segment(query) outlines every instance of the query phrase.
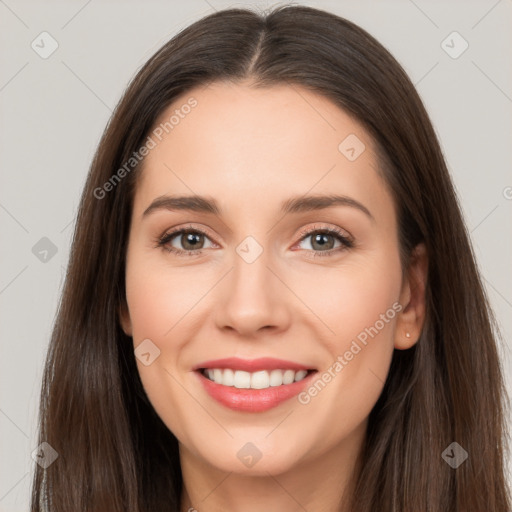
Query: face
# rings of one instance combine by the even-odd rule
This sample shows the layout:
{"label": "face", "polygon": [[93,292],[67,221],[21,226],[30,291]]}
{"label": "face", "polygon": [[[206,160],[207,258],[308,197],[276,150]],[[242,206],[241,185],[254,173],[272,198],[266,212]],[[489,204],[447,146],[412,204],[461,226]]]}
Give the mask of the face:
{"label": "face", "polygon": [[[410,318],[411,288],[400,266],[396,213],[393,200],[380,173],[371,138],[356,121],[325,98],[298,87],[280,86],[258,89],[246,84],[219,83],[187,92],[161,115],[152,137],[155,144],[146,157],[135,193],[126,265],[126,309],[120,314],[124,331],[133,338],[141,380],[154,409],[180,442],[180,448],[205,464],[227,471],[250,474],[275,474],[347,447],[366,430],[367,418],[382,391],[394,348],[407,348],[417,339],[417,325]],[[174,115],[171,127],[156,129]]]}

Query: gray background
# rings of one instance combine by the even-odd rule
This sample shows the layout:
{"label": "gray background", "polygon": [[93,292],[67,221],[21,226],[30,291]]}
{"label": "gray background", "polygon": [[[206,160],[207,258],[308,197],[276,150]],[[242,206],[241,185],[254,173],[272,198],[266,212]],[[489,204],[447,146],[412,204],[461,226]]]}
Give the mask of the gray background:
{"label": "gray background", "polygon": [[[36,3],[11,0],[0,0],[0,164],[1,168],[0,205],[1,255],[0,294],[0,461],[0,511],[26,511],[34,462],[30,455],[36,447],[37,411],[42,367],[64,274],[77,205],[90,161],[108,119],[124,88],[144,62],[169,38],[196,19],[221,8],[249,5],[265,8],[276,2],[226,2],[219,0],[196,0],[188,2],[102,2],[98,0]],[[512,277],[511,265],[512,155],[512,66],[512,0],[440,2],[420,0],[369,2],[319,0],[301,3],[325,9],[360,24],[388,48],[407,71],[423,99],[439,137],[460,198],[489,297],[497,315],[506,344],[500,347],[509,389],[511,391]],[[456,59],[449,56],[441,43],[455,30],[468,42],[469,48]],[[45,30],[58,42],[58,49],[45,60],[30,45]],[[460,40],[448,38],[452,53],[462,49]],[[48,237],[57,253],[43,253],[48,243],[40,238]]]}

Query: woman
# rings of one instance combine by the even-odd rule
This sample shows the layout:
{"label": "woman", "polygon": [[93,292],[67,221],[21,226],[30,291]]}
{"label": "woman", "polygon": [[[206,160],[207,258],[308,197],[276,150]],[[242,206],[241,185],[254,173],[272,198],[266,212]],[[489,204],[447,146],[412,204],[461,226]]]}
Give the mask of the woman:
{"label": "woman", "polygon": [[121,511],[189,510],[434,511],[509,511],[510,501],[504,475],[504,389],[493,330],[493,321],[452,184],[436,136],[420,98],[400,65],[375,39],[354,24],[329,13],[306,7],[281,7],[265,15],[238,9],[220,11],[193,24],[161,48],[137,74],[115,111],[95,155],[81,201],[66,283],[50,346],[42,392],[40,442],[47,442],[60,456],[44,470],[38,467],[34,477],[32,510]]}

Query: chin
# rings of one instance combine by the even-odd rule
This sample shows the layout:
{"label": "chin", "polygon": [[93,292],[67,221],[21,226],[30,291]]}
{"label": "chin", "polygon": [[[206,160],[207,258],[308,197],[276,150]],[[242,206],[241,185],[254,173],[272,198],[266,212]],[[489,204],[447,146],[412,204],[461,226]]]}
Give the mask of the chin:
{"label": "chin", "polygon": [[245,434],[243,440],[231,439],[223,443],[208,444],[207,446],[196,446],[194,451],[198,457],[204,460],[212,466],[224,472],[231,472],[242,475],[253,476],[265,476],[282,474],[294,468],[303,458],[304,454],[297,452],[297,446],[302,446],[298,440],[288,439],[287,445],[283,447],[283,439],[273,441],[264,438],[267,434],[259,436],[262,441],[250,441],[250,436]]}

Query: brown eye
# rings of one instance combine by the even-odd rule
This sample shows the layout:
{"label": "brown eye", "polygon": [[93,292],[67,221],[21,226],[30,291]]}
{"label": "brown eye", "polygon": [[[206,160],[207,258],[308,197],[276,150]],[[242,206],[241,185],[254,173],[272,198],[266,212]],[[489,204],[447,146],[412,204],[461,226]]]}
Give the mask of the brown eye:
{"label": "brown eye", "polygon": [[325,251],[326,255],[348,248],[353,247],[353,243],[343,232],[329,229],[323,229],[321,230],[317,229],[304,233],[301,242],[309,241],[309,247],[303,247],[303,249],[309,250],[315,253],[321,253]]}
{"label": "brown eye", "polygon": [[185,232],[175,238],[177,238],[181,244],[184,250],[195,250],[203,248],[201,244],[204,244],[205,237],[203,234],[196,232]]}
{"label": "brown eye", "polygon": [[312,241],[311,245],[313,249],[324,250],[328,250],[333,248],[335,244],[335,238],[333,235],[325,233],[317,233],[310,236]]}
{"label": "brown eye", "polygon": [[[170,252],[173,252],[179,254],[196,254],[202,250],[213,246],[208,236],[200,230],[194,229],[181,229],[165,234],[159,241],[158,245],[163,247]],[[204,245],[207,241],[210,245]]]}

